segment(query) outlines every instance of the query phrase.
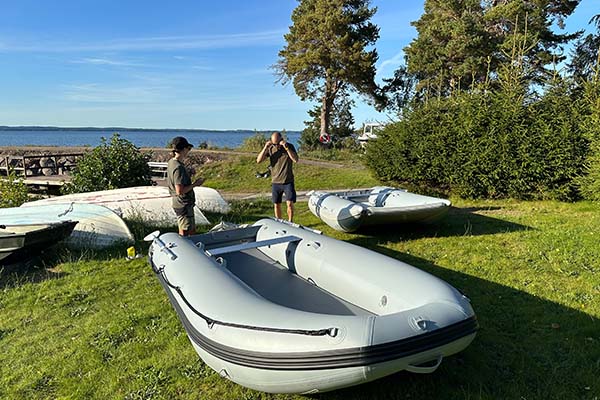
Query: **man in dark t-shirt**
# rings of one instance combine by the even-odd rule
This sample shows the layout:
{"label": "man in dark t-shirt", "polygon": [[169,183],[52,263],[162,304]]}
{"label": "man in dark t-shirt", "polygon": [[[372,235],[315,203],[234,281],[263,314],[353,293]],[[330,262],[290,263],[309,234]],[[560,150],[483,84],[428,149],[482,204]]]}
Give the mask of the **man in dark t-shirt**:
{"label": "man in dark t-shirt", "polygon": [[172,200],[172,207],[177,217],[178,226],[180,235],[187,236],[195,234],[195,219],[194,214],[195,199],[194,188],[201,185],[204,181],[201,177],[192,182],[190,177],[183,163],[184,158],[187,156],[193,146],[183,137],[176,137],[171,140],[173,158],[168,162],[167,171],[167,184]]}
{"label": "man in dark t-shirt", "polygon": [[279,132],[274,132],[271,137],[257,157],[257,163],[261,163],[268,158],[270,162],[272,182],[272,200],[274,204],[274,212],[276,218],[281,218],[281,209],[282,197],[285,193],[287,208],[287,215],[290,222],[293,220],[293,205],[296,201],[296,193],[294,185],[294,177],[292,167],[294,162],[298,162],[298,155],[294,146],[284,140]]}

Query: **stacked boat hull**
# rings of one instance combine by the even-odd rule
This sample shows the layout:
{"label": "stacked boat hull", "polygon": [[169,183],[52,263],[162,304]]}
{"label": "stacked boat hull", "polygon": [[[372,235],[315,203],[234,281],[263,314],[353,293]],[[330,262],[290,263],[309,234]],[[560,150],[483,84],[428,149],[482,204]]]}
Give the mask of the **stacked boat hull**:
{"label": "stacked boat hull", "polygon": [[423,373],[434,372],[444,358],[465,349],[477,333],[477,320],[467,298],[443,281],[395,259],[282,222],[264,219],[250,227],[195,236],[190,240],[169,232],[156,238],[150,249],[150,262],[180,318],[194,347],[204,361],[222,376],[242,385],[262,391],[281,393],[315,393],[363,383],[402,370]]}
{"label": "stacked boat hull", "polygon": [[79,221],[71,235],[66,239],[66,243],[75,247],[100,249],[120,244],[133,242],[134,238],[130,230],[122,218],[113,211],[101,205],[80,203],[54,204],[43,204],[33,205],[26,203],[28,207],[8,208],[0,209],[0,225],[33,224],[49,224],[72,220]]}
{"label": "stacked boat hull", "polygon": [[[172,201],[167,187],[158,186],[141,186],[135,187],[73,194],[54,197],[25,203],[22,207],[27,207],[54,204],[92,204],[104,206],[114,211],[122,217],[126,219],[141,221],[161,226],[169,226],[174,224],[175,218],[172,208]],[[196,205],[194,209],[196,225],[206,225],[210,223],[202,211],[225,213],[229,212],[230,206],[215,189],[204,187],[195,187],[194,191],[196,196]]]}
{"label": "stacked boat hull", "polygon": [[65,221],[61,222],[48,224],[28,224],[6,225],[0,225],[0,264],[10,264],[24,261],[34,256],[53,245],[68,237],[72,232],[78,221]]}

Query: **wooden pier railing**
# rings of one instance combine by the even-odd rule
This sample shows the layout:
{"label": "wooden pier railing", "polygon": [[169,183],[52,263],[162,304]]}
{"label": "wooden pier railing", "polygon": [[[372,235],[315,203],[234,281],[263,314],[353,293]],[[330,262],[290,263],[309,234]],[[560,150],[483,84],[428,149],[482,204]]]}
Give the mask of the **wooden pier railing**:
{"label": "wooden pier railing", "polygon": [[19,176],[27,177],[62,175],[66,175],[75,168],[78,160],[84,153],[65,153],[63,154],[27,155],[17,156],[5,156],[0,159],[0,174],[8,175],[10,171],[14,171]]}

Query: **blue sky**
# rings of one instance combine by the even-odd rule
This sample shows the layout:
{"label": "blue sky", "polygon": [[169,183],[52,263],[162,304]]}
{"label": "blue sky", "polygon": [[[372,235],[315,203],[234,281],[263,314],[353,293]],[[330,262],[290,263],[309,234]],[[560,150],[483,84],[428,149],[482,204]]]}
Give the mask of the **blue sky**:
{"label": "blue sky", "polygon": [[[34,0],[3,0],[0,15],[0,125],[116,126],[158,128],[257,129],[301,130],[311,104],[299,101],[292,88],[277,84],[269,66],[275,63],[289,25],[291,12],[297,3],[293,0],[156,1],[151,0],[58,0],[53,2]],[[410,23],[420,17],[423,1],[373,0],[372,4],[379,8],[374,20],[380,27],[378,78],[390,77],[402,58],[402,50],[416,34]],[[587,27],[590,16],[600,13],[599,0],[582,0],[577,12],[567,20],[566,30],[570,32]],[[358,125],[369,119],[386,120],[386,116],[359,101],[353,112]]]}

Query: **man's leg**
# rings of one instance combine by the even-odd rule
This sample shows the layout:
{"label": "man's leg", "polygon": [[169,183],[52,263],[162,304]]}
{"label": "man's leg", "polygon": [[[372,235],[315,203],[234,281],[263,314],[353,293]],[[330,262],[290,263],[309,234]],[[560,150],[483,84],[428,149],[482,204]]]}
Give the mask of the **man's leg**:
{"label": "man's leg", "polygon": [[296,201],[296,195],[295,186],[293,182],[289,183],[284,185],[284,191],[286,199],[288,221],[292,222],[293,221],[294,209],[294,204]]}
{"label": "man's leg", "polygon": [[274,203],[274,212],[275,216],[277,219],[281,219],[281,203]]}
{"label": "man's leg", "polygon": [[179,234],[182,236],[188,236],[195,235],[196,233],[195,219],[194,208],[187,206],[184,210],[180,211],[177,218],[178,222]]}
{"label": "man's leg", "polygon": [[294,203],[291,201],[286,201],[287,207],[287,211],[288,221],[292,222],[293,221],[294,209]]}
{"label": "man's leg", "polygon": [[283,193],[283,185],[274,183],[273,185],[272,183],[272,201],[274,205],[274,213],[276,218],[279,219],[281,218],[281,205]]}

